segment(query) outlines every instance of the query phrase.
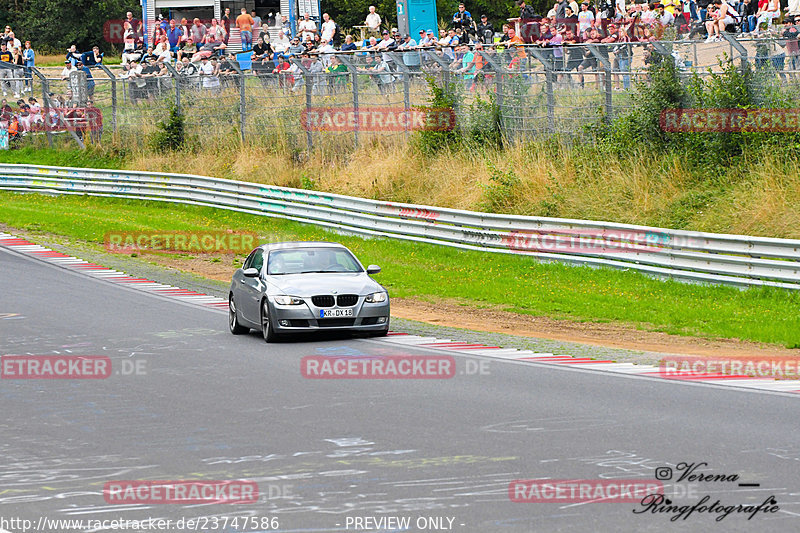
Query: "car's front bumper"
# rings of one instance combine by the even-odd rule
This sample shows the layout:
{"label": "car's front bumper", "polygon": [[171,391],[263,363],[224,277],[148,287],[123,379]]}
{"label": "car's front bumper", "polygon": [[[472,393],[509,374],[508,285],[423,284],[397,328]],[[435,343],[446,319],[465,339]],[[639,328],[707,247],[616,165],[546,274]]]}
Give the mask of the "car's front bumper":
{"label": "car's front bumper", "polygon": [[[335,307],[319,308],[309,302],[299,305],[291,306],[279,305],[270,301],[270,319],[274,331],[280,332],[326,331],[333,330],[348,330],[374,332],[386,330],[389,324],[390,308],[389,299],[385,302],[372,304],[364,302],[362,297],[355,306],[344,308]],[[320,311],[327,309],[353,309],[353,317],[331,318],[320,318]]]}

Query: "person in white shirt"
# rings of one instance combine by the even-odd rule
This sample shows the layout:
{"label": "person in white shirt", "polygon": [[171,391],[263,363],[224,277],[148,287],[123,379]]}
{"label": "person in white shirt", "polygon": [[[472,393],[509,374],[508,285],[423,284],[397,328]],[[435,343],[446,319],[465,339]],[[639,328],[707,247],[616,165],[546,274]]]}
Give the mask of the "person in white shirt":
{"label": "person in white shirt", "polygon": [[303,15],[303,19],[299,23],[298,30],[301,34],[301,42],[304,42],[310,39],[313,41],[318,31],[316,23],[312,20],[311,20],[308,11]]}
{"label": "person in white shirt", "polygon": [[286,34],[282,31],[277,33],[278,34],[275,40],[271,43],[272,47],[276,54],[285,52],[290,45],[290,41]]}
{"label": "person in white shirt", "polygon": [[375,6],[369,6],[369,12],[366,18],[365,23],[368,28],[370,35],[375,35],[380,33],[380,26],[382,21],[380,15],[376,13],[376,9]]}
{"label": "person in white shirt", "polygon": [[588,9],[589,4],[585,2],[580,5],[580,11],[578,14],[578,21],[579,33],[582,34],[586,30],[590,29],[593,24],[595,20],[594,14]]}
{"label": "person in white shirt", "polygon": [[326,41],[330,42],[334,39],[336,28],[336,24],[330,17],[328,13],[324,13],[322,17],[323,18],[323,22],[321,26],[321,41]]}

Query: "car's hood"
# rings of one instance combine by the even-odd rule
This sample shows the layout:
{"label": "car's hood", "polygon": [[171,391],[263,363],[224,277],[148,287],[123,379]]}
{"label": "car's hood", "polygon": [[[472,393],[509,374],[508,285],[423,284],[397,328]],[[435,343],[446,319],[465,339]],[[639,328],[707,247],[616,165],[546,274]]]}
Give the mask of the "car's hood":
{"label": "car's hood", "polygon": [[270,276],[268,280],[276,286],[287,295],[305,297],[317,295],[337,294],[353,294],[364,295],[382,290],[381,286],[366,274],[362,273],[297,274]]}

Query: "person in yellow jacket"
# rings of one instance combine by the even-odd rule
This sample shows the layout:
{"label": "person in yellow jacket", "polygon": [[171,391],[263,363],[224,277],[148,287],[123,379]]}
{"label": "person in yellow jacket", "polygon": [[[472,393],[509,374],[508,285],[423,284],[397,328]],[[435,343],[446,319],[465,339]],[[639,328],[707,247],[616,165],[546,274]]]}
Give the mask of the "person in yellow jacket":
{"label": "person in yellow jacket", "polygon": [[[674,16],[676,16],[676,13],[682,13],[682,2],[679,0],[661,0],[661,4],[664,6],[665,10],[672,14]],[[678,9],[680,6],[680,10]]]}

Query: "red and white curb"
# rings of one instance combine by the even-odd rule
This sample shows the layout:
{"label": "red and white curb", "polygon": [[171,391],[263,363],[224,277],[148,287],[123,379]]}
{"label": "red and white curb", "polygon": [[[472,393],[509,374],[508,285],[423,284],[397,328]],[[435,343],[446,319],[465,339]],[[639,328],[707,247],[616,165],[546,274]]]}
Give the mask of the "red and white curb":
{"label": "red and white curb", "polygon": [[674,373],[665,374],[659,367],[651,365],[640,365],[629,363],[619,363],[608,360],[600,360],[547,353],[539,353],[528,350],[509,349],[494,346],[392,332],[383,342],[399,345],[440,349],[467,355],[472,355],[524,362],[532,362],[603,371],[614,373],[631,374],[659,378],[668,380],[687,381],[771,391],[800,393],[800,380],[779,380],[741,375],[710,373]]}
{"label": "red and white curb", "polygon": [[[440,349],[462,354],[525,362],[525,361],[605,371],[613,373],[632,374],[671,380],[690,381],[772,391],[800,393],[800,381],[767,379],[741,375],[702,373],[665,375],[658,367],[650,365],[640,365],[546,353],[537,353],[529,350],[507,349],[502,347],[391,332],[388,337],[379,341],[390,344]],[[123,285],[138,290],[205,307],[227,310],[228,302],[224,299],[155,282],[147,279],[133,277],[121,272],[52,250],[9,234],[0,232],[0,245],[29,256],[100,279]]]}
{"label": "red and white curb", "polygon": [[0,245],[20,253],[72,270],[81,272],[89,276],[119,284],[138,290],[172,298],[185,302],[218,309],[227,309],[228,305],[227,300],[197,292],[155,282],[148,279],[133,277],[121,272],[55,251],[9,234],[0,232]]}

